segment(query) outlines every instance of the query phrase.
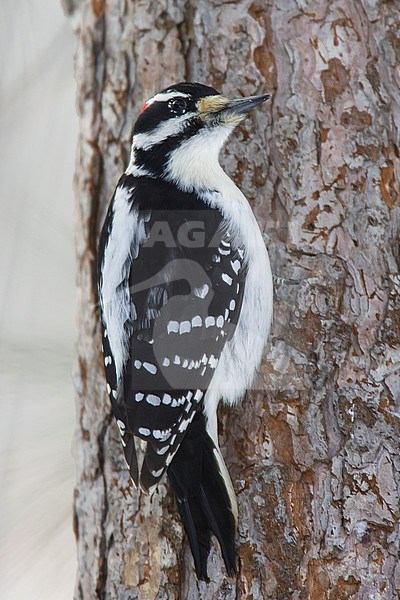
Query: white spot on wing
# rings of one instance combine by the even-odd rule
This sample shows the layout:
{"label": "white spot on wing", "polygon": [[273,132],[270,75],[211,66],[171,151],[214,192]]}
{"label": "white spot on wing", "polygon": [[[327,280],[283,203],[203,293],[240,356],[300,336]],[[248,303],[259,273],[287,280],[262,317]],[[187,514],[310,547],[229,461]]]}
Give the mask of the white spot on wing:
{"label": "white spot on wing", "polygon": [[198,315],[192,319],[192,326],[195,327],[201,327],[202,324],[202,320],[200,316]]}
{"label": "white spot on wing", "polygon": [[222,275],[223,282],[224,281],[229,285],[231,285],[233,280],[232,279],[228,274],[224,273]]}
{"label": "white spot on wing", "polygon": [[213,355],[211,355],[209,360],[208,362],[211,368],[214,369],[215,369],[218,364],[218,359]]}
{"label": "white spot on wing", "polygon": [[166,429],[168,430],[153,430],[152,434],[155,439],[159,439],[161,442],[166,441],[171,434],[171,429]]}
{"label": "white spot on wing", "polygon": [[178,333],[179,329],[179,323],[176,321],[170,321],[167,326],[167,332],[168,334],[173,333]]}
{"label": "white spot on wing", "polygon": [[203,392],[201,390],[197,390],[194,396],[194,400],[198,402],[199,401],[200,401],[203,396]]}
{"label": "white spot on wing", "polygon": [[158,477],[162,474],[164,469],[162,467],[160,470],[154,471],[152,470],[151,472],[154,477]]}
{"label": "white spot on wing", "polygon": [[165,405],[171,404],[171,399],[172,401],[171,395],[165,393],[162,400],[163,404],[167,404]]}
{"label": "white spot on wing", "polygon": [[157,369],[155,365],[144,361],[143,366],[148,372],[152,374],[156,374],[157,373]]}
{"label": "white spot on wing", "polygon": [[234,260],[236,261],[231,261],[232,268],[235,273],[235,274],[239,274],[238,273],[240,269],[241,264],[239,260]]}
{"label": "white spot on wing", "polygon": [[185,431],[190,421],[188,420],[183,420],[180,424],[178,428],[179,431],[181,432]]}
{"label": "white spot on wing", "polygon": [[146,401],[150,404],[155,406],[159,406],[161,403],[160,397],[153,394],[147,394],[146,397]]}
{"label": "white spot on wing", "polygon": [[191,326],[190,321],[184,321],[180,323],[179,329],[179,333],[181,334],[185,333],[190,332],[191,328]]}
{"label": "white spot on wing", "polygon": [[172,462],[173,456],[174,458],[175,453],[171,453],[173,454],[168,455],[165,461],[165,465],[168,466],[170,466],[168,465]]}
{"label": "white spot on wing", "polygon": [[209,291],[209,286],[206,284],[205,283],[202,287],[194,289],[194,295],[195,295],[200,298],[203,299],[205,298]]}
{"label": "white spot on wing", "polygon": [[138,433],[145,436],[149,436],[151,432],[150,431],[148,428],[139,428],[138,431]]}

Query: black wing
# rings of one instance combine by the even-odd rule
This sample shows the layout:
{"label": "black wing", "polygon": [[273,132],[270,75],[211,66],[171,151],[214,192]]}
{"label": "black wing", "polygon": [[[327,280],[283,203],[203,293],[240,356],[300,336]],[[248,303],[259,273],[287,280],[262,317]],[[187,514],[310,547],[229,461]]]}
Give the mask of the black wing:
{"label": "black wing", "polygon": [[[106,374],[114,412],[119,424],[130,473],[137,485],[138,469],[133,436],[137,436],[148,443],[140,475],[140,486],[146,490],[156,485],[171,461],[197,411],[201,409],[205,394],[216,370],[224,346],[233,334],[239,315],[244,291],[245,271],[243,264],[243,249],[237,246],[222,214],[217,210],[209,207],[194,194],[184,193],[164,182],[141,178],[124,182],[133,189],[134,205],[145,225],[147,241],[141,245],[131,265],[129,275],[130,294],[135,318],[127,326],[130,332],[130,345],[122,382],[117,393],[110,391],[116,389],[115,372],[111,363],[106,365]],[[107,338],[103,339],[106,357],[110,351]]]}

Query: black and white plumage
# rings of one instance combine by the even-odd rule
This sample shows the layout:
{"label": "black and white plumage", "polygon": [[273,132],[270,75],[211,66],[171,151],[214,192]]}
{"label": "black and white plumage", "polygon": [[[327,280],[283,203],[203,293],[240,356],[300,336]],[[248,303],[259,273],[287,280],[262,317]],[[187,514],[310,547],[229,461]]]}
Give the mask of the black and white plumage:
{"label": "black and white plumage", "polygon": [[[103,351],[108,393],[120,431],[126,459],[134,483],[145,491],[153,491],[166,470],[189,538],[198,577],[206,580],[211,531],[217,536],[229,575],[235,572],[234,539],[237,515],[235,494],[218,445],[217,408],[220,399],[232,404],[240,398],[251,383],[267,338],[272,314],[272,280],[268,257],[260,231],[247,200],[218,164],[218,154],[225,141],[248,109],[266,100],[268,95],[231,101],[212,88],[199,84],[181,83],[164,90],[147,102],[135,124],[130,164],[117,185],[101,234],[99,249],[99,291],[103,333]],[[147,443],[143,464],[139,466],[136,455],[135,436]]]}

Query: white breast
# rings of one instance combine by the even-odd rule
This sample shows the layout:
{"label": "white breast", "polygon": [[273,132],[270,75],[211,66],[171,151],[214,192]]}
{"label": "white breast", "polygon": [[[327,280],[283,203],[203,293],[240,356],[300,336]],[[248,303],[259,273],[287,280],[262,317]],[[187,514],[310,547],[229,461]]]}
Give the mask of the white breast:
{"label": "white breast", "polygon": [[242,307],[235,333],[223,350],[219,363],[205,399],[205,409],[209,422],[209,432],[215,439],[217,435],[216,410],[220,398],[231,405],[239,400],[250,386],[262,358],[263,350],[267,341],[272,318],[273,300],[273,289],[272,276],[268,254],[260,230],[253,213],[245,197],[227,175],[223,172],[223,179],[219,179],[218,191],[208,195],[206,201],[212,206],[219,207],[229,224],[229,232],[246,247],[245,258],[248,268]]}

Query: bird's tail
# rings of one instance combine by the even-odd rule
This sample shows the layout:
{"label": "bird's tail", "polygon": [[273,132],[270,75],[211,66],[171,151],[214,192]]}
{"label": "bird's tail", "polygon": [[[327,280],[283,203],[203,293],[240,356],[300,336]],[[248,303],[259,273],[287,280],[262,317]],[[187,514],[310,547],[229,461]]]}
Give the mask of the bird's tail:
{"label": "bird's tail", "polygon": [[208,582],[207,563],[211,542],[211,532],[217,537],[228,574],[232,576],[236,573],[235,558],[235,536],[237,516],[236,499],[228,472],[219,449],[206,431],[206,422],[203,413],[198,412],[185,436],[168,470],[168,475],[173,493],[176,499],[179,512],[188,536],[198,578]]}

